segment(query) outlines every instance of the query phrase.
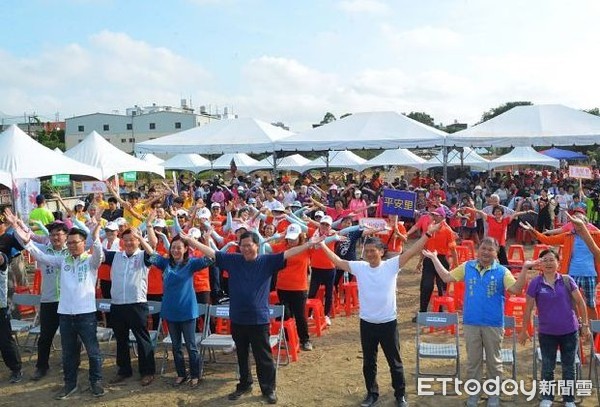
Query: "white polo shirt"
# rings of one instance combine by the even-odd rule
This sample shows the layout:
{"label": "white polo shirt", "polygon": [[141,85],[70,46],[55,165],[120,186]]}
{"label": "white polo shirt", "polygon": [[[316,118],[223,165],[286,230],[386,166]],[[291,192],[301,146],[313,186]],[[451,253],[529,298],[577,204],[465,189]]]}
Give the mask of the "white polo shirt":
{"label": "white polo shirt", "polygon": [[112,262],[111,271],[111,303],[117,305],[147,302],[148,276],[148,265],[144,262],[145,252],[139,249],[129,257],[124,251],[115,252]]}

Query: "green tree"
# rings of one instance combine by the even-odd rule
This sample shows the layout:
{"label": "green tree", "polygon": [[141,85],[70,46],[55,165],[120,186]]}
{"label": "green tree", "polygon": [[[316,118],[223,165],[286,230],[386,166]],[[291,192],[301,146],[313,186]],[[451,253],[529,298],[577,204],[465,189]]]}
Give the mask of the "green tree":
{"label": "green tree", "polygon": [[517,106],[526,106],[533,105],[533,103],[528,101],[516,101],[514,102],[508,102],[495,108],[493,108],[488,111],[483,113],[481,121],[478,123],[482,123],[495,117]]}
{"label": "green tree", "polygon": [[330,123],[336,120],[336,119],[335,115],[330,112],[327,112],[324,116],[320,123],[322,125]]}
{"label": "green tree", "polygon": [[352,115],[352,113],[346,113],[342,115],[338,118],[340,119],[343,119],[344,118]]}
{"label": "green tree", "polygon": [[597,107],[594,108],[586,110],[582,110],[585,112],[593,115],[600,116],[600,109]]}
{"label": "green tree", "polygon": [[414,120],[429,126],[432,127],[436,127],[434,122],[434,118],[428,114],[424,112],[411,112],[408,114],[403,114],[406,116]]}
{"label": "green tree", "polygon": [[58,129],[54,129],[50,132],[43,130],[36,132],[37,141],[43,145],[51,149],[58,148],[65,152],[65,134],[64,130]]}

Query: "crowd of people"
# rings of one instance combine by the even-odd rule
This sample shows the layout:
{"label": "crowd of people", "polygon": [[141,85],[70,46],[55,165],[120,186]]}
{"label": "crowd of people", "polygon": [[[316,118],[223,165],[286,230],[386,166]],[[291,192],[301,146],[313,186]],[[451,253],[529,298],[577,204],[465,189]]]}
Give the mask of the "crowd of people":
{"label": "crowd of people", "polygon": [[[397,406],[408,406],[397,328],[396,287],[397,274],[411,257],[420,255],[421,285],[418,312],[427,312],[434,287],[444,296],[447,282],[464,281],[469,284],[464,303],[464,328],[468,359],[467,376],[481,380],[484,348],[488,377],[503,374],[499,354],[503,331],[504,292],[521,293],[534,266],[544,273],[532,280],[527,290],[527,312],[538,306],[544,378],[552,379],[557,345],[561,346],[563,367],[571,362],[580,323],[595,319],[598,246],[598,179],[583,183],[557,171],[458,175],[451,181],[417,172],[409,181],[403,175],[387,183],[378,172],[371,176],[350,174],[314,177],[309,172],[293,180],[287,175],[274,180],[258,176],[188,180],[183,176],[171,185],[165,181],[128,190],[107,181],[107,194],[93,194],[68,206],[59,195],[54,195],[64,210],[53,214],[40,194],[27,223],[6,209],[0,232],[0,310],[0,348],[14,384],[23,380],[19,351],[10,333],[9,288],[26,282],[22,264],[6,272],[24,250],[29,251],[42,271],[40,319],[41,329],[34,380],[42,380],[48,373],[50,349],[56,331],[60,328],[64,385],[55,398],[66,399],[78,390],[77,376],[81,343],[86,349],[90,363],[89,380],[93,396],[104,396],[102,359],[96,334],[97,319],[96,306],[97,288],[111,304],[107,325],[113,329],[117,347],[117,370],[108,383],[117,384],[134,375],[128,346],[130,329],[136,341],[141,386],[150,386],[156,373],[153,343],[148,330],[148,301],[162,301],[161,313],[171,335],[176,375],[173,386],[199,386],[199,352],[195,338],[199,304],[230,303],[231,327],[241,380],[228,399],[236,400],[251,391],[253,382],[248,361],[250,347],[254,355],[261,392],[269,404],[277,403],[274,363],[269,346],[269,293],[275,290],[288,315],[295,318],[302,351],[313,351],[305,312],[307,298],[314,298],[323,285],[326,324],[331,326],[334,288],[354,278],[359,286],[361,343],[364,357],[363,370],[367,394],[361,406],[372,406],[380,396],[376,378],[376,348],[381,345],[390,367]],[[561,259],[552,251],[544,251],[538,260],[527,262],[517,278],[507,269],[506,238],[516,235],[523,241],[564,245]],[[382,199],[385,188],[413,191],[416,196],[414,216],[405,218],[383,213]],[[560,310],[574,321],[559,326],[545,313],[553,309],[539,287],[565,286],[577,307]],[[477,259],[460,264],[456,250],[457,242],[468,238],[478,246]],[[372,227],[367,218],[385,218],[385,226]],[[421,236],[404,251],[404,245],[412,234]],[[500,399],[491,396],[487,406],[497,406]],[[477,405],[479,396],[469,398],[468,406]],[[573,378],[569,367],[563,371],[564,378]],[[188,367],[183,354],[184,346],[188,355]],[[569,278],[557,278],[559,270]]]}

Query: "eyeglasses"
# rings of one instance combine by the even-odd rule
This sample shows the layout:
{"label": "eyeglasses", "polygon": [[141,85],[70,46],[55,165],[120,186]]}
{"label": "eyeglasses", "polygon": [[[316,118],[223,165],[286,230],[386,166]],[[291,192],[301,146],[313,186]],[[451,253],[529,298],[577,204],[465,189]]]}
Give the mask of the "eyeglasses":
{"label": "eyeglasses", "polygon": [[82,242],[84,242],[84,240],[78,240],[76,241],[67,241],[66,244],[69,245],[74,245],[78,244]]}

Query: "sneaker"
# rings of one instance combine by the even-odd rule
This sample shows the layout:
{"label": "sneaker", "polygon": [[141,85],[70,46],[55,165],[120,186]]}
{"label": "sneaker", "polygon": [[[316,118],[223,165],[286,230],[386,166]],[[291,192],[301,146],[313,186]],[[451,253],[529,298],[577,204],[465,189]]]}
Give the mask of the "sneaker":
{"label": "sneaker", "polygon": [[14,370],[16,371],[12,371],[11,374],[9,378],[9,382],[13,384],[15,384],[21,382],[23,378],[23,375],[22,370]]}
{"label": "sneaker", "polygon": [[228,395],[228,399],[233,401],[236,400],[240,399],[243,395],[248,394],[252,392],[252,386],[248,386],[248,387],[241,389],[236,387],[236,390]]}
{"label": "sneaker", "polygon": [[143,387],[150,385],[154,380],[154,375],[146,375],[141,378],[141,386],[145,386]]}
{"label": "sneaker", "polygon": [[363,401],[362,400],[361,407],[371,407],[375,405],[377,401],[378,397],[378,395],[373,393],[368,393]]}
{"label": "sneaker", "polygon": [[93,396],[96,397],[101,397],[105,395],[105,391],[101,383],[97,382],[92,384],[91,384],[90,388]]}
{"label": "sneaker", "polygon": [[331,326],[332,324],[332,322],[329,316],[325,316],[325,321],[327,326]]}
{"label": "sneaker", "polygon": [[500,405],[500,400],[499,396],[495,395],[491,396],[489,396],[487,403],[487,407],[499,407]]}
{"label": "sneaker", "polygon": [[313,350],[313,346],[311,342],[309,341],[307,341],[301,344],[301,350],[304,351],[311,351]]}
{"label": "sneaker", "polygon": [[407,402],[405,397],[403,395],[403,397],[396,399],[396,406],[399,407],[407,407],[409,406],[408,402]]}
{"label": "sneaker", "polygon": [[41,379],[47,375],[48,370],[46,369],[37,368],[34,373],[31,377],[31,380],[36,381],[40,380]]}
{"label": "sneaker", "polygon": [[57,400],[63,400],[68,398],[72,395],[78,391],[78,389],[76,385],[75,386],[69,387],[65,386],[60,392],[55,395],[54,399]]}
{"label": "sneaker", "polygon": [[475,395],[470,395],[467,400],[466,403],[466,407],[477,407],[477,406],[479,402],[480,398],[479,394]]}
{"label": "sneaker", "polygon": [[[542,400],[539,405],[539,407],[551,407],[553,403],[553,401],[549,400]],[[573,402],[573,406],[569,406],[572,407],[574,407],[574,403]]]}
{"label": "sneaker", "polygon": [[222,350],[222,352],[224,355],[228,355],[234,353],[236,350],[235,345],[233,345],[228,347],[227,347]]}
{"label": "sneaker", "polygon": [[277,398],[276,394],[273,392],[263,395],[265,399],[266,399],[268,404],[277,404],[278,399]]}

